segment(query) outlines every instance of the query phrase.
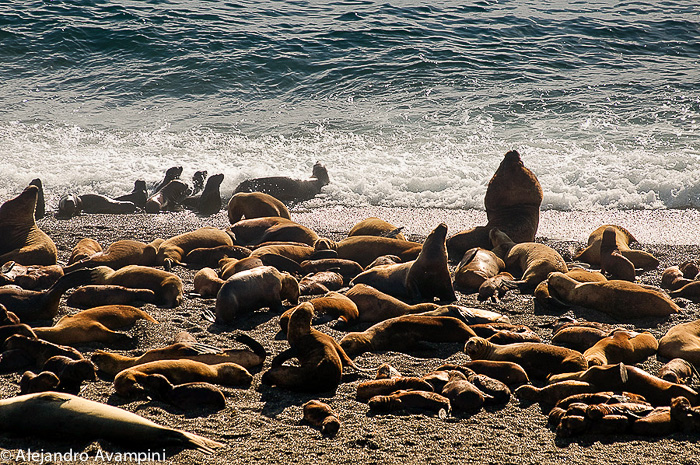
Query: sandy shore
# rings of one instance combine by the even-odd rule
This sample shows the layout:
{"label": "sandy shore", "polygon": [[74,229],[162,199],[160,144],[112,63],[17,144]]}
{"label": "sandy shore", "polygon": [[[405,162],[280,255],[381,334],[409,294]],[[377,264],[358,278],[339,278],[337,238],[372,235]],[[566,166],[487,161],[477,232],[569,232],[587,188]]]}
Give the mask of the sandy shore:
{"label": "sandy shore", "polygon": [[[483,410],[473,415],[446,419],[417,414],[369,415],[367,405],[354,400],[357,383],[365,379],[350,371],[335,394],[303,395],[261,385],[260,380],[272,357],[289,346],[278,330],[278,315],[263,310],[241,319],[236,328],[213,327],[200,316],[203,309],[213,308],[214,300],[190,297],[177,309],[162,309],[149,304],[143,307],[161,323],[157,325],[140,321],[129,332],[138,342],[136,346],[116,349],[119,353],[136,354],[152,347],[167,345],[178,331],[187,330],[204,342],[230,348],[232,330],[241,329],[262,343],[270,356],[261,370],[255,371],[254,384],[248,389],[223,388],[227,398],[227,409],[207,416],[191,416],[159,402],[145,400],[127,401],[115,395],[111,382],[104,380],[87,384],[81,396],[129,409],[158,423],[190,431],[227,444],[210,458],[191,450],[166,449],[167,463],[181,464],[212,463],[450,463],[694,463],[700,455],[696,437],[677,433],[657,440],[625,435],[608,437],[587,436],[564,440],[556,438],[541,410],[536,405],[522,406],[513,397],[506,406]],[[589,233],[603,223],[616,223],[631,229],[644,248],[661,259],[661,269],[643,274],[639,281],[659,285],[662,268],[700,255],[700,216],[697,211],[621,211],[582,213],[544,211],[538,237],[567,256],[584,243]],[[66,221],[44,218],[39,224],[59,245],[59,260],[65,262],[73,246],[83,237],[92,237],[105,246],[116,240],[129,238],[148,241],[158,237],[168,237],[206,225],[228,227],[227,216],[223,213],[204,219],[188,213],[152,215],[86,215]],[[357,221],[374,214],[403,227],[410,236],[422,238],[439,222],[447,222],[451,235],[461,229],[485,222],[485,212],[477,211],[318,208],[313,210],[293,209],[291,218],[337,240]],[[387,361],[408,376],[425,373],[446,362],[459,363],[468,360],[460,344],[432,344],[431,349],[407,355],[398,353],[364,354],[355,360],[362,367],[373,367]],[[491,309],[508,315],[513,323],[528,325],[546,341],[551,340],[551,329],[546,325],[561,316],[535,306],[532,297],[511,292],[498,304],[479,304],[474,295],[460,295],[461,304]],[[90,444],[81,441],[41,442],[26,439],[1,437],[0,446],[16,457],[20,450],[59,452],[85,451],[93,458],[87,463],[102,463],[95,458],[99,450],[125,451],[102,441]],[[336,410],[343,424],[336,438],[323,438],[316,429],[300,424],[302,404],[314,397],[326,401]],[[622,326],[651,331],[658,339],[674,324],[697,319],[700,306],[685,301],[684,313],[665,319],[646,319]],[[17,394],[20,373],[1,376],[0,397],[7,398]],[[614,324],[606,315],[574,308],[564,314]],[[191,292],[194,271],[178,267],[174,271],[184,280],[186,293]],[[343,334],[332,321],[318,328],[340,340]],[[640,366],[655,371],[662,364],[653,357]],[[94,344],[78,348],[88,356],[104,345]],[[78,311],[61,303],[61,316]],[[37,463],[19,460],[6,463]],[[367,325],[352,329],[364,330]]]}

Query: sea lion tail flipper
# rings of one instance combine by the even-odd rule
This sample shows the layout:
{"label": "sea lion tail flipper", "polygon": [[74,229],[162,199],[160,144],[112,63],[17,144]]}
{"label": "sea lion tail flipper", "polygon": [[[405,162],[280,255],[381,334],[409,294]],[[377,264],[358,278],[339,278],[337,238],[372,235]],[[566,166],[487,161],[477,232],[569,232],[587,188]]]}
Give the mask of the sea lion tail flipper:
{"label": "sea lion tail flipper", "polygon": [[629,379],[627,370],[623,362],[619,363],[620,375],[622,384],[626,384],[627,383]]}
{"label": "sea lion tail flipper", "polygon": [[224,447],[225,444],[212,440],[203,437],[196,434],[183,431],[178,431],[182,436],[185,443],[192,446],[196,449],[208,455],[212,455],[215,451],[215,449]]}
{"label": "sea lion tail flipper", "polygon": [[214,312],[213,312],[209,309],[203,309],[202,312],[202,317],[207,321],[214,323],[216,322],[216,318]]}
{"label": "sea lion tail flipper", "polygon": [[249,347],[253,352],[264,360],[267,356],[265,349],[259,342],[248,335],[244,333],[240,333],[233,337],[237,341]]}
{"label": "sea lion tail flipper", "polygon": [[387,231],[381,234],[382,237],[395,238],[396,238],[397,235],[401,233],[405,226],[401,226],[389,231]]}
{"label": "sea lion tail flipper", "polygon": [[102,274],[102,273],[93,268],[83,268],[65,274],[56,281],[46,292],[49,298],[60,298],[68,289],[94,283]]}
{"label": "sea lion tail flipper", "polygon": [[274,267],[281,271],[286,271],[292,274],[301,275],[302,273],[301,267],[299,263],[287,257],[278,254],[270,253],[265,253],[258,257],[265,265]]}

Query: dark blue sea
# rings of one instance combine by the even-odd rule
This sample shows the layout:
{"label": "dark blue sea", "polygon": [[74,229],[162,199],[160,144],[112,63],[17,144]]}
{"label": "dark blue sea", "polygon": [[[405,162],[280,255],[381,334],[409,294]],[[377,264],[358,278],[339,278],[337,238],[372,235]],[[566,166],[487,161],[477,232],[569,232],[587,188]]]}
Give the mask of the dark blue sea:
{"label": "dark blue sea", "polygon": [[655,2],[522,0],[436,1],[74,1],[0,1],[0,199],[12,198],[35,176],[43,180],[49,204],[67,192],[117,195],[129,192],[135,179],[158,180],[168,166],[183,165],[185,179],[199,169],[226,174],[221,193],[228,194],[245,178],[273,175],[307,178],[316,160],[326,164],[332,182],[309,206],[345,206],[429,207],[453,209],[482,208],[486,184],[506,151],[516,148],[544,186],[544,209],[564,210],[700,208],[700,7],[696,0]]}

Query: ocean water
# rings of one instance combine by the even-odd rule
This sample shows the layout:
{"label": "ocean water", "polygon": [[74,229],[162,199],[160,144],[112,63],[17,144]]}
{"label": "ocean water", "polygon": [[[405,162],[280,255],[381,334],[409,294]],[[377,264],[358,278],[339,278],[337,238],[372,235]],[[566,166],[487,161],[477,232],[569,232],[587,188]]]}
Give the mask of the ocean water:
{"label": "ocean water", "polygon": [[565,211],[611,209],[700,209],[700,8],[696,1],[570,1],[550,0],[322,1],[85,1],[44,0],[0,2],[0,199],[11,198],[36,176],[43,180],[50,209],[65,192],[117,195],[130,192],[136,178],[156,182],[168,166],[182,165],[186,179],[199,169],[226,174],[221,193],[228,196],[239,182],[250,177],[277,175],[307,178],[315,161],[326,164],[332,182],[309,206],[421,207],[456,209],[482,208],[486,184],[507,150],[517,149],[544,186],[544,209]]}

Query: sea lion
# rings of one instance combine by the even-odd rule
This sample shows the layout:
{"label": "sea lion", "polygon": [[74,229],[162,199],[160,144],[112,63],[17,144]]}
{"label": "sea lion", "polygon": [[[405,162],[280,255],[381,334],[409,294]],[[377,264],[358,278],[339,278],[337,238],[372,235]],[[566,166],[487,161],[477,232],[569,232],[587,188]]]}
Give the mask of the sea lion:
{"label": "sea lion", "polygon": [[252,251],[246,247],[234,245],[220,245],[222,246],[195,248],[189,251],[184,257],[184,263],[192,267],[207,267],[214,268],[219,266],[219,262],[224,258],[241,259],[247,258],[251,255]]}
{"label": "sea lion", "polygon": [[156,184],[152,184],[150,192],[154,194],[162,189],[173,180],[180,179],[184,167],[178,166],[174,166],[167,169],[164,176],[163,180]]}
{"label": "sea lion", "polygon": [[283,308],[282,301],[287,300],[293,304],[298,303],[299,293],[299,288],[297,280],[287,273],[279,272],[275,267],[264,266],[234,274],[222,285],[217,295],[215,312],[216,316],[216,322],[220,324],[231,324],[236,317],[244,313],[267,307],[274,311],[279,311]]}
{"label": "sea lion", "polygon": [[187,184],[179,180],[176,179],[171,181],[148,198],[145,207],[145,211],[148,213],[158,213],[162,211],[176,210],[182,200],[186,195],[188,187]]}
{"label": "sea lion", "polygon": [[69,219],[80,214],[82,210],[82,203],[78,195],[70,193],[62,196],[59,200],[58,208],[55,216],[59,219]]}
{"label": "sea lion", "polygon": [[128,214],[136,212],[136,206],[133,202],[127,201],[118,201],[101,194],[82,194],[77,197],[79,197],[82,212],[90,214]]}
{"label": "sea lion", "polygon": [[398,256],[392,255],[383,255],[378,257],[368,265],[365,267],[365,271],[379,266],[388,265],[394,265],[402,263],[402,260]]}
{"label": "sea lion", "polygon": [[301,262],[301,271],[303,275],[316,272],[333,270],[339,273],[343,276],[343,283],[345,286],[349,285],[350,280],[363,271],[363,268],[355,261],[336,258],[328,258],[324,259],[314,259],[306,260]]}
{"label": "sea lion", "polygon": [[229,258],[220,260],[219,267],[221,269],[220,274],[221,279],[226,280],[235,274],[240,272],[254,269],[265,265],[259,257],[248,257],[241,259],[237,259]]}
{"label": "sea lion", "polygon": [[114,199],[114,200],[122,202],[132,202],[137,208],[144,209],[147,201],[148,195],[146,186],[146,182],[143,180],[136,180],[134,183],[134,187],[131,193],[119,196]]}
{"label": "sea lion", "polygon": [[156,296],[155,292],[149,289],[133,289],[118,285],[85,285],[79,287],[72,292],[66,300],[66,305],[77,308],[91,308],[104,305],[126,305],[141,306],[147,303],[152,303],[156,301]]}
{"label": "sea lion", "polygon": [[66,356],[58,355],[50,358],[45,362],[42,369],[56,374],[59,379],[59,383],[58,387],[62,392],[66,392],[77,395],[80,391],[83,381],[92,381],[97,380],[97,368],[91,361],[84,359],[75,360]]}
{"label": "sea lion", "polygon": [[204,189],[206,178],[207,180],[208,172],[205,170],[198,170],[193,174],[192,179],[192,187],[190,195],[196,195]]}
{"label": "sea lion", "polygon": [[343,287],[343,276],[333,271],[324,271],[304,276],[299,282],[300,295],[315,295],[324,294],[330,291],[337,291]]}
{"label": "sea lion", "polygon": [[53,265],[57,263],[57,249],[54,241],[35,224],[35,210],[39,193],[39,187],[30,184],[23,192],[16,197],[0,205],[0,265],[12,260],[23,265]]}
{"label": "sea lion", "polygon": [[232,196],[228,204],[227,208],[229,223],[234,224],[244,218],[249,219],[264,217],[278,217],[291,219],[290,214],[287,208],[282,202],[271,195],[260,192],[238,192]]}
{"label": "sea lion", "polygon": [[38,191],[37,200],[35,210],[35,219],[37,220],[45,217],[46,212],[45,205],[45,198],[43,189],[43,185],[41,179],[36,178],[30,181],[29,185],[33,185],[37,187]]}
{"label": "sea lion", "polygon": [[494,228],[490,231],[489,236],[494,246],[493,253],[503,259],[508,271],[515,276],[521,276],[520,281],[515,282],[526,290],[533,290],[553,272],[567,273],[568,268],[564,260],[558,252],[550,247],[540,243],[530,242],[515,243],[510,237],[498,229]]}
{"label": "sea lion", "polygon": [[352,260],[365,267],[371,263],[377,258],[384,255],[396,255],[404,262],[416,259],[421,251],[422,244],[415,242],[384,237],[370,236],[353,236],[342,240],[336,243],[336,247],[338,258]]}
{"label": "sea lion", "polygon": [[657,375],[660,378],[673,383],[682,384],[689,384],[695,371],[694,367],[687,361],[681,358],[674,358],[661,367]]}
{"label": "sea lion", "polygon": [[152,349],[137,357],[131,357],[99,350],[93,354],[92,360],[101,372],[113,377],[122,370],[153,361],[184,359],[193,360],[207,364],[234,363],[248,369],[262,365],[266,357],[266,353],[262,345],[244,333],[240,333],[233,338],[249,347],[245,349],[221,349],[196,343],[180,342],[161,348]]}
{"label": "sea lion", "polygon": [[230,386],[249,386],[252,380],[252,375],[242,366],[231,362],[227,362],[210,365],[193,360],[185,359],[178,360],[160,360],[137,365],[123,370],[116,375],[114,379],[115,392],[122,397],[132,397],[145,393],[144,388],[140,385],[141,379],[154,374],[160,374],[166,377],[172,384],[181,384],[193,382],[205,382]]}
{"label": "sea lion", "polygon": [[437,307],[437,308],[416,314],[422,316],[447,316],[454,317],[469,325],[495,323],[509,324],[510,321],[508,317],[499,313],[488,310],[459,305],[451,304]]}
{"label": "sea lion", "polygon": [[439,316],[404,315],[379,322],[363,332],[352,332],[345,335],[340,342],[341,347],[351,356],[356,356],[368,351],[373,352],[390,350],[395,351],[402,351],[413,350],[420,341],[433,342],[463,342],[471,337],[475,337],[475,333],[468,326],[455,317]]}
{"label": "sea lion", "polygon": [[16,286],[0,286],[0,303],[15,314],[22,322],[27,322],[54,318],[58,313],[61,296],[69,289],[85,284],[89,284],[100,278],[99,272],[92,269],[82,269],[66,274],[57,280],[51,287],[43,291],[24,290]]}
{"label": "sea lion", "polygon": [[648,332],[641,333],[625,330],[616,330],[610,335],[600,340],[594,345],[585,351],[582,356],[588,361],[588,366],[603,365],[622,363],[633,364],[642,362],[652,355],[656,353],[658,348],[658,342],[654,336]]}
{"label": "sea lion", "polygon": [[300,270],[300,266],[298,264],[313,257],[316,251],[313,247],[303,244],[299,244],[295,245],[291,244],[271,244],[267,245],[263,245],[254,249],[250,256],[262,258],[265,255],[279,255],[295,262],[295,268]]}
{"label": "sea lion", "polygon": [[330,406],[317,400],[310,400],[303,405],[303,421],[308,423],[317,428],[319,428],[322,434],[332,437],[336,435],[339,430],[341,424],[337,416],[333,411]]}
{"label": "sea lion", "polygon": [[143,388],[147,396],[154,400],[164,402],[183,410],[207,410],[218,411],[226,408],[226,401],[222,392],[215,386],[206,382],[192,382],[174,385],[164,376],[160,374],[152,374],[139,379],[139,383]]}
{"label": "sea lion", "polygon": [[224,284],[225,280],[221,279],[216,271],[216,270],[206,267],[199,270],[195,275],[193,280],[194,292],[200,295],[201,297],[206,298],[216,297],[222,285]]}
{"label": "sea lion", "polygon": [[155,323],[159,323],[147,313],[135,307],[124,305],[105,305],[82,311],[72,315],[63,316],[53,327],[34,327],[35,334],[40,338],[56,344],[73,345],[92,342],[115,343],[121,343],[132,340],[128,334],[113,331],[117,329],[131,325],[140,318]]}
{"label": "sea lion", "polygon": [[36,438],[63,438],[89,440],[102,439],[129,447],[142,449],[170,445],[196,449],[208,454],[213,453],[213,449],[223,447],[223,444],[183,431],[160,426],[135,414],[119,408],[81,398],[65,393],[48,392],[24,395],[0,400],[0,429],[5,433]]}
{"label": "sea lion", "polygon": [[376,379],[362,382],[357,386],[356,399],[361,402],[366,402],[373,397],[380,395],[387,395],[400,390],[418,390],[432,392],[434,388],[429,382],[422,378],[418,377],[407,377],[402,376],[384,379]]}
{"label": "sea lion", "polygon": [[159,245],[155,262],[157,265],[170,266],[174,264],[180,265],[184,265],[183,260],[186,255],[194,249],[201,248],[212,248],[220,246],[234,246],[234,240],[228,231],[213,227],[203,227],[193,231],[187,232],[167,239]]}
{"label": "sea lion", "polygon": [[433,303],[425,303],[410,305],[385,293],[381,292],[370,286],[363,284],[356,284],[344,294],[357,305],[359,316],[359,321],[364,322],[378,322],[400,316],[409,314],[420,313],[438,308],[438,305]]}
{"label": "sea lion", "polygon": [[695,280],[686,278],[683,273],[678,266],[672,266],[665,269],[662,273],[661,283],[661,287],[673,291],[693,282]]}
{"label": "sea lion", "polygon": [[587,393],[591,393],[597,390],[595,386],[587,382],[581,381],[568,380],[550,384],[541,388],[536,387],[532,385],[523,385],[517,388],[514,392],[515,396],[523,403],[539,403],[543,405],[555,405],[561,400],[577,394]]}
{"label": "sea lion", "polygon": [[0,326],[0,346],[8,338],[13,335],[18,334],[26,336],[30,338],[35,338],[37,337],[31,327],[25,324],[18,323],[16,324],[11,324]]}
{"label": "sea lion", "polygon": [[26,394],[36,393],[50,391],[58,391],[59,389],[60,380],[55,373],[48,371],[44,371],[37,374],[27,370],[22,376],[19,383],[21,395]]}
{"label": "sea lion", "polygon": [[497,380],[509,386],[517,386],[530,383],[529,377],[523,368],[516,363],[506,361],[484,360],[474,360],[465,362],[461,365],[447,364],[438,367],[437,370],[456,370],[468,374],[467,370],[481,374]]}
{"label": "sea lion", "polygon": [[10,284],[14,284],[28,290],[47,289],[63,276],[64,272],[60,265],[35,265],[25,266],[12,261],[4,264],[0,269],[0,285]]}
{"label": "sea lion", "polygon": [[507,272],[501,272],[495,276],[488,278],[479,286],[477,298],[480,301],[490,300],[497,302],[511,289],[514,287],[512,282],[516,280],[513,275]]}
{"label": "sea lion", "polygon": [[551,343],[573,349],[583,353],[585,351],[594,346],[597,342],[606,337],[611,333],[611,329],[602,329],[597,327],[583,326],[568,326],[554,333]]}
{"label": "sea lion", "polygon": [[574,255],[573,260],[582,261],[598,267],[601,263],[601,247],[604,233],[607,228],[612,227],[615,233],[615,240],[617,248],[623,256],[632,262],[636,268],[649,269],[655,269],[659,264],[659,260],[651,254],[640,250],[634,250],[629,247],[630,242],[637,242],[633,235],[629,231],[622,227],[614,225],[602,225],[590,234],[588,241],[588,246]]}
{"label": "sea lion", "polygon": [[297,180],[286,177],[270,177],[251,179],[246,180],[240,183],[234,191],[234,195],[240,192],[260,192],[268,194],[283,202],[299,202],[308,200],[320,193],[322,187],[329,183],[329,179],[327,171],[324,166],[317,162],[313,166],[311,179],[307,180]]}
{"label": "sea lion", "polygon": [[77,350],[69,346],[63,346],[51,343],[40,339],[27,337],[22,335],[13,335],[5,340],[3,347],[4,350],[3,357],[7,351],[21,351],[27,356],[27,360],[35,367],[43,367],[47,360],[58,355],[67,357],[76,360],[84,359],[82,354]]}
{"label": "sea lion", "polygon": [[[309,301],[314,307],[314,316],[328,315],[341,321],[346,324],[353,323],[357,320],[359,314],[358,309],[354,302],[344,295],[332,290],[322,297],[314,298]],[[282,314],[279,321],[280,326],[283,332],[287,331],[288,321],[296,307],[289,309]]]}
{"label": "sea lion", "polygon": [[448,415],[451,411],[450,400],[442,395],[434,392],[418,391],[398,391],[386,396],[375,396],[368,401],[370,411],[383,412],[389,412],[405,410],[426,410],[444,416]]}
{"label": "sea lion", "polygon": [[613,279],[619,279],[633,282],[635,279],[635,268],[633,263],[628,259],[622,255],[617,245],[617,236],[615,228],[611,227],[607,227],[603,233],[600,249],[600,260],[601,272],[609,274]]}
{"label": "sea lion", "polygon": [[[535,287],[534,295],[537,302],[546,306],[558,306],[563,304],[556,294],[552,295],[549,288],[549,282],[547,278]],[[607,278],[601,273],[583,269],[581,268],[572,268],[564,274],[579,282],[606,282]]]}
{"label": "sea lion", "polygon": [[206,216],[212,215],[220,211],[222,206],[222,201],[220,191],[220,186],[224,178],[224,174],[216,174],[211,176],[207,179],[206,184],[201,194],[198,194],[185,197],[181,202],[184,207]]}
{"label": "sea lion", "polygon": [[166,308],[173,308],[179,306],[184,298],[183,295],[183,284],[180,278],[175,274],[155,268],[137,265],[129,265],[116,271],[106,266],[102,266],[90,269],[95,271],[99,276],[94,280],[98,284],[119,285],[133,289],[149,289],[155,293],[155,303]]}
{"label": "sea lion", "polygon": [[474,337],[467,341],[464,350],[472,360],[497,360],[510,361],[521,365],[525,370],[530,378],[544,378],[553,373],[563,373],[587,369],[587,363],[583,356],[580,352],[565,348],[541,343],[526,342],[504,345],[494,344],[482,338]]}
{"label": "sea lion", "polygon": [[497,276],[500,272],[505,270],[505,264],[502,259],[489,250],[478,248],[472,248],[467,251],[457,266],[454,277],[454,286],[460,290],[468,290],[479,289],[482,284],[488,279]]}
{"label": "sea lion", "polygon": [[[306,302],[296,307],[289,320],[287,335],[290,348],[279,354],[273,359],[271,368],[263,374],[262,380],[264,384],[274,385],[287,389],[308,392],[335,391],[340,383],[344,366],[351,366],[357,368],[339,344],[331,337],[311,327],[314,311],[312,303]],[[287,366],[282,363],[294,357],[298,358],[300,366]]]}
{"label": "sea lion", "polygon": [[700,301],[700,281],[694,281],[690,282],[675,290],[669,292],[669,296],[673,298],[680,297],[688,299],[694,302]]}
{"label": "sea lion", "polygon": [[318,235],[310,229],[286,218],[276,217],[265,217],[261,218],[245,219],[238,221],[230,226],[229,230],[234,234],[236,245],[252,246],[272,241],[293,242],[297,242],[311,246],[319,239]]}
{"label": "sea lion", "polygon": [[67,263],[69,265],[88,258],[98,253],[103,251],[102,246],[96,240],[89,238],[82,238],[76,245],[73,249]]}
{"label": "sea lion", "polygon": [[369,217],[359,222],[352,227],[348,233],[348,237],[359,236],[373,236],[388,237],[401,240],[406,240],[405,236],[400,231],[404,228],[399,228],[377,217]]}
{"label": "sea lion", "polygon": [[645,286],[621,280],[613,280],[605,282],[591,282],[581,283],[559,272],[552,272],[548,278],[548,284],[550,292],[558,296],[567,304],[589,308],[606,313],[620,320],[649,317],[665,317],[681,311],[679,307],[662,292],[649,286]]}
{"label": "sea lion", "polygon": [[539,222],[539,211],[543,196],[542,189],[534,173],[524,166],[519,153],[513,150],[506,153],[504,158],[489,183],[485,195],[484,202],[488,220],[486,226],[478,226],[466,231],[462,231],[447,240],[447,248],[451,259],[458,260],[462,258],[466,251],[474,247],[490,249],[489,231],[494,228],[498,228],[518,243],[534,241]]}
{"label": "sea lion", "polygon": [[[93,254],[79,260],[71,262],[69,265],[64,267],[64,272],[70,272],[77,269],[91,267],[106,266],[116,270],[131,265],[152,266],[156,264],[156,257],[158,248],[164,240],[159,238],[149,243],[146,243],[134,240],[119,240],[114,242],[108,246],[107,250],[103,251],[101,248]],[[84,253],[88,253],[88,242],[81,240],[73,251],[76,257],[80,256]]]}
{"label": "sea lion", "polygon": [[449,380],[442,390],[441,394],[449,399],[453,411],[469,412],[479,410],[483,405],[488,396],[467,380],[466,376],[462,372],[456,371],[449,372]]}
{"label": "sea lion", "polygon": [[658,355],[667,359],[681,358],[696,366],[700,366],[700,320],[695,320],[689,322],[676,325],[670,328],[664,336],[659,340]]}

